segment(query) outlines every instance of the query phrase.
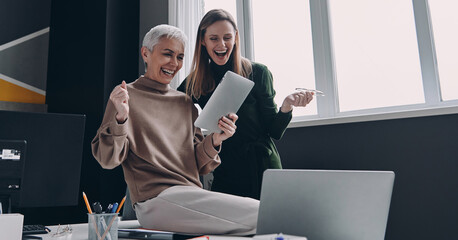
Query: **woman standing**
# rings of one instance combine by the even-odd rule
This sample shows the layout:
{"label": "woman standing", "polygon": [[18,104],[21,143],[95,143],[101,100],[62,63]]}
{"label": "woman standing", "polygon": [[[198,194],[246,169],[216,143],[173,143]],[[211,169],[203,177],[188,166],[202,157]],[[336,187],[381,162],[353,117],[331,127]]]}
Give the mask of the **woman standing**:
{"label": "woman standing", "polygon": [[185,92],[192,97],[194,102],[199,104],[203,108],[226,72],[230,70],[253,81],[255,85],[237,113],[239,117],[237,124],[237,130],[233,137],[225,141],[220,156],[222,163],[213,173],[214,178],[211,190],[259,199],[263,172],[269,168],[281,168],[280,156],[272,140],[281,138],[292,117],[293,106],[306,106],[313,98],[313,94],[309,92],[296,92],[286,97],[279,111],[274,101],[275,93],[272,74],[263,64],[252,62],[241,56],[238,30],[233,18],[227,11],[220,9],[215,9],[208,12],[200,22],[191,72],[187,78],[180,86],[178,90]]}

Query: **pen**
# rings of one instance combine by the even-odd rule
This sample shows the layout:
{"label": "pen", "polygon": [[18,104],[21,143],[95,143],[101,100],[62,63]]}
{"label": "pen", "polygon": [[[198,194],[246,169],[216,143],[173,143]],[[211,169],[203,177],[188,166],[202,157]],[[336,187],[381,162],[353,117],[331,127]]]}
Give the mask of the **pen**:
{"label": "pen", "polygon": [[284,240],[285,239],[282,233],[281,233],[277,234],[277,236],[275,238],[275,240]]}
{"label": "pen", "polygon": [[323,92],[318,90],[303,88],[295,88],[295,90],[300,91],[312,92],[316,94],[316,95],[325,96]]}
{"label": "pen", "polygon": [[110,203],[107,208],[105,212],[106,213],[111,213],[111,211],[113,207],[114,206]]}
{"label": "pen", "polygon": [[97,214],[101,214],[102,212],[102,207],[100,203],[101,202],[97,202],[93,203],[93,208],[95,213]]}
{"label": "pen", "polygon": [[123,205],[126,199],[126,196],[124,196],[120,204],[119,205],[117,211],[116,209],[116,213],[120,213],[119,212]]}
{"label": "pen", "polygon": [[118,203],[116,201],[114,204],[113,202],[113,207],[111,211],[111,213],[116,213],[116,211],[118,207]]}
{"label": "pen", "polygon": [[83,192],[83,196],[87,209],[90,214],[92,214],[92,211],[89,204],[86,194]]}

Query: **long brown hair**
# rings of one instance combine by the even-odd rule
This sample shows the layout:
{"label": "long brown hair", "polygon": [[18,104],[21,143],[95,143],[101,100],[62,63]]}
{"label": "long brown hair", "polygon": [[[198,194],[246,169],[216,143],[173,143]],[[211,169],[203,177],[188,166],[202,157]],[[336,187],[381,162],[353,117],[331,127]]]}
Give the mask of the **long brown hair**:
{"label": "long brown hair", "polygon": [[238,29],[234,20],[230,13],[222,9],[212,9],[202,19],[199,25],[191,71],[187,79],[186,88],[186,93],[191,96],[197,99],[201,96],[207,94],[215,89],[215,81],[212,76],[210,68],[210,57],[204,46],[202,44],[207,28],[214,23],[218,21],[228,21],[234,28],[236,32],[235,39],[235,44],[229,62],[232,58],[232,64],[233,68],[232,71],[242,76],[247,77],[251,74],[252,68],[249,60],[241,56],[240,43]]}

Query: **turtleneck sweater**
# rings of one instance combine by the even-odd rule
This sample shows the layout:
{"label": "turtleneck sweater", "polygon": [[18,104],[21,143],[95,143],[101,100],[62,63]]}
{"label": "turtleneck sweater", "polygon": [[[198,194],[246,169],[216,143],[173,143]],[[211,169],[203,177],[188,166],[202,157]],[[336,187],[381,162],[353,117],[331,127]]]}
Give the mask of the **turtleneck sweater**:
{"label": "turtleneck sweater", "polygon": [[129,117],[124,123],[118,124],[115,118],[117,112],[112,102],[108,102],[102,123],[92,142],[92,151],[94,156],[103,168],[111,169],[121,165],[123,169],[125,180],[128,186],[133,203],[144,201],[155,197],[164,190],[172,186],[181,185],[203,187],[198,177],[212,171],[221,163],[218,153],[220,149],[214,149],[212,141],[212,134],[204,138],[199,128],[194,127],[194,122],[197,117],[198,112],[189,96],[185,94],[172,89],[168,86],[142,76],[132,83],[126,84],[129,96]]}
{"label": "turtleneck sweater", "polygon": [[212,72],[213,77],[215,82],[215,86],[217,86],[221,81],[224,75],[227,71],[233,71],[232,56],[225,65],[221,65],[221,66],[217,64],[211,60],[210,63],[210,68]]}

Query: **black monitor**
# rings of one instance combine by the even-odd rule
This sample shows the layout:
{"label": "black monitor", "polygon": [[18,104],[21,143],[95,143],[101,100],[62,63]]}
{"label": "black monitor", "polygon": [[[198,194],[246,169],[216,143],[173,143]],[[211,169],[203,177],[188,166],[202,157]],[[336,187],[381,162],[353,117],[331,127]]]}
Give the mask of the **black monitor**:
{"label": "black monitor", "polygon": [[[10,195],[11,206],[19,208],[73,206],[78,205],[79,188],[82,159],[85,122],[85,116],[73,114],[37,113],[6,111],[0,111],[0,148],[7,149],[9,154],[20,152],[19,160],[5,159],[0,160],[0,184],[0,195],[3,200]],[[11,184],[16,182],[18,186],[9,186],[8,180]],[[12,171],[6,171],[2,169],[9,169]]]}
{"label": "black monitor", "polygon": [[0,140],[0,203],[2,204],[1,209],[4,212],[11,212],[11,208],[12,204],[17,205],[19,204],[20,195],[20,191],[22,184],[24,169],[25,158],[26,150],[26,140]]}

